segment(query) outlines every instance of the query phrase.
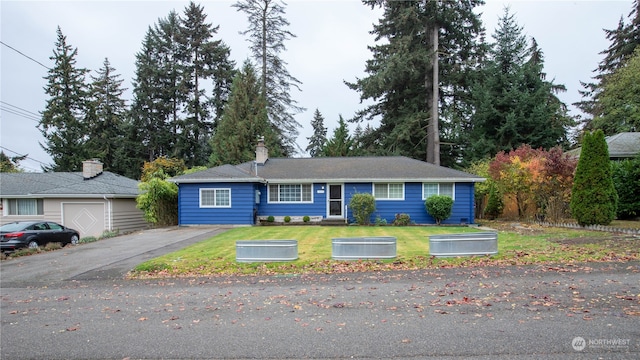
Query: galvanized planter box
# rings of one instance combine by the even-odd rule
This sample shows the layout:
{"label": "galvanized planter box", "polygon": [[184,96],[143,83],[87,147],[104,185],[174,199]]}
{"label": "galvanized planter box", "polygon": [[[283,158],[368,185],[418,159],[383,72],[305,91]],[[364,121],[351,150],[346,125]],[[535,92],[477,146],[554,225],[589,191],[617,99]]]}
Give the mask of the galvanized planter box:
{"label": "galvanized planter box", "polygon": [[298,259],[298,245],[297,240],[241,240],[236,242],[236,262],[265,262],[292,261]]}
{"label": "galvanized planter box", "polygon": [[462,256],[485,255],[492,255],[497,254],[497,232],[477,232],[475,233],[436,235],[429,236],[429,249],[430,255],[438,257],[451,257]]}
{"label": "galvanized planter box", "polygon": [[380,259],[392,259],[396,257],[396,237],[357,237],[353,238],[332,238],[332,258],[336,260]]}

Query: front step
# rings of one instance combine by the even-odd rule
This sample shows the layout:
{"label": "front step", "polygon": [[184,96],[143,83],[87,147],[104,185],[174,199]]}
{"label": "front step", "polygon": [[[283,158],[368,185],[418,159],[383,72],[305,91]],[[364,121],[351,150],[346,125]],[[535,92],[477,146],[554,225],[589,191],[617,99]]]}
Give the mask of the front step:
{"label": "front step", "polygon": [[324,218],[320,223],[320,225],[325,226],[346,226],[347,224],[346,219],[342,218]]}

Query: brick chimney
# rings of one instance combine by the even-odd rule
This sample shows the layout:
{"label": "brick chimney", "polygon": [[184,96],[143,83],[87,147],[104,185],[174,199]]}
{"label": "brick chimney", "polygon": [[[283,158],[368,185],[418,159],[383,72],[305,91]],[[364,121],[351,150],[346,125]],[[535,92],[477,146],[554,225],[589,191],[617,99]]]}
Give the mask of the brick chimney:
{"label": "brick chimney", "polygon": [[258,142],[256,149],[256,164],[258,164],[263,165],[268,159],[268,150],[265,146],[264,141],[264,137],[259,137]]}
{"label": "brick chimney", "polygon": [[89,160],[83,161],[83,177],[85,180],[93,178],[99,175],[103,172],[103,164],[97,159],[91,159]]}

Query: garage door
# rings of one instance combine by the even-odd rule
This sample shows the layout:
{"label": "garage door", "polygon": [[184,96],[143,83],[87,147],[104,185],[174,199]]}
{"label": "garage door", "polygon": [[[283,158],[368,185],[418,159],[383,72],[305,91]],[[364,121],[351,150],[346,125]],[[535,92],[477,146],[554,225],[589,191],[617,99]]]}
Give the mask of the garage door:
{"label": "garage door", "polygon": [[65,226],[73,228],[80,232],[81,237],[92,236],[100,236],[103,232],[105,228],[105,207],[104,203],[63,203],[63,221]]}

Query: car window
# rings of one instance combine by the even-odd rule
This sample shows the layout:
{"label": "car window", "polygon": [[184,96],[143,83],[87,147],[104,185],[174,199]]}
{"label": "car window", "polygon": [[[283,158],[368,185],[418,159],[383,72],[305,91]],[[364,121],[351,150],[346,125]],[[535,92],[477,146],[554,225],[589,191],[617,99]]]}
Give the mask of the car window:
{"label": "car window", "polygon": [[5,232],[11,232],[15,231],[24,230],[25,228],[25,224],[23,223],[9,223],[2,226],[0,226],[0,231]]}
{"label": "car window", "polygon": [[56,223],[47,223],[50,229],[53,230],[61,230],[62,228],[62,226]]}
{"label": "car window", "polygon": [[35,224],[30,228],[33,228],[33,230],[47,230],[47,228],[45,224],[43,223],[39,223],[41,224]]}

